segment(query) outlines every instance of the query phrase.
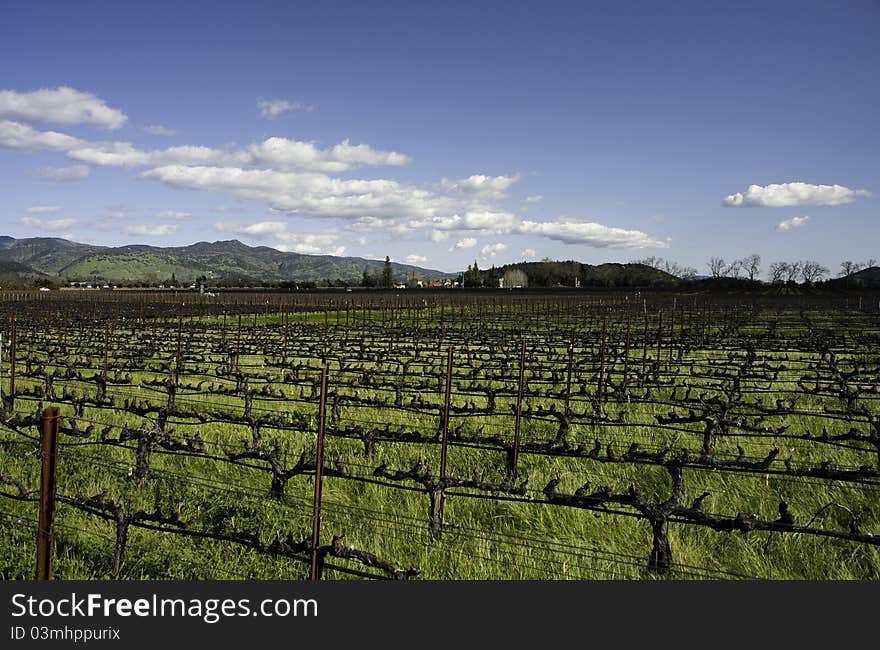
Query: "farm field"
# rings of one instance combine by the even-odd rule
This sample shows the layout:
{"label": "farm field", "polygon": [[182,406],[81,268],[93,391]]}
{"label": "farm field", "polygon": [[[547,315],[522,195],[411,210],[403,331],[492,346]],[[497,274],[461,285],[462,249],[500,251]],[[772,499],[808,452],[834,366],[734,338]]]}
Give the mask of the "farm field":
{"label": "farm field", "polygon": [[[304,579],[314,551],[322,579],[536,580],[793,579],[880,579],[880,305],[877,294],[769,290],[734,294],[654,292],[369,292],[345,294],[152,294],[137,292],[28,292],[0,295],[3,302],[2,409],[0,435],[0,578],[33,578],[40,477],[40,432],[46,407],[61,407],[54,570],[57,579]],[[320,538],[312,541],[318,473]]]}

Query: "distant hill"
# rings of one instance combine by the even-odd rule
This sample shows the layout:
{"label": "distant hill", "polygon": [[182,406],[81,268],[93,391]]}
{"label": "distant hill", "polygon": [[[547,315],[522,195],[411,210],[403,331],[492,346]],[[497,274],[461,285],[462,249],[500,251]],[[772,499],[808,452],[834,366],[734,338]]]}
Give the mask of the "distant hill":
{"label": "distant hill", "polygon": [[[0,236],[0,263],[19,264],[34,272],[71,280],[97,280],[121,284],[166,282],[173,276],[178,283],[191,283],[201,276],[206,276],[209,283],[252,285],[270,282],[360,283],[365,268],[372,277],[381,277],[384,262],[356,257],[322,256],[283,252],[267,247],[250,247],[236,240],[198,243],[182,247],[159,247],[140,245],[109,247],[88,245],[57,238],[39,238],[17,239]],[[449,278],[457,274],[391,262],[394,281],[403,282],[413,274],[423,278]]]}
{"label": "distant hill", "polygon": [[[38,272],[26,265],[15,261],[0,259],[0,288],[15,288],[32,287],[35,282],[49,279],[43,274]],[[2,243],[0,243],[0,248],[2,248]]]}
{"label": "distant hill", "polygon": [[584,287],[646,287],[673,286],[678,282],[678,278],[666,272],[644,264],[636,263],[623,264],[619,263],[606,263],[598,265],[585,264],[575,261],[542,261],[540,262],[524,262],[512,264],[481,271],[484,286],[499,287],[498,281],[511,271],[520,271],[525,273],[529,288],[573,287],[577,286]]}
{"label": "distant hill", "polygon": [[836,278],[828,281],[828,283],[837,286],[873,287],[874,288],[880,287],[880,267],[872,266],[861,270],[841,278]]}

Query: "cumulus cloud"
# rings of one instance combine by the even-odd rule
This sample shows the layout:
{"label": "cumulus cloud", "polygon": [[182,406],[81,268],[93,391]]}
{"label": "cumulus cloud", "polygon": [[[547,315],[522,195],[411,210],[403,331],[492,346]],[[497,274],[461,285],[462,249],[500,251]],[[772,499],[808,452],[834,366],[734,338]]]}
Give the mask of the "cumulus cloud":
{"label": "cumulus cloud", "polygon": [[170,224],[158,224],[154,225],[146,224],[139,224],[128,226],[124,229],[125,234],[136,236],[146,236],[155,237],[168,236],[177,232],[179,226]]}
{"label": "cumulus cloud", "polygon": [[525,199],[527,203],[534,203],[539,202],[543,199],[543,195],[531,195],[526,197],[526,199]]}
{"label": "cumulus cloud", "polygon": [[73,165],[64,167],[43,167],[34,171],[33,175],[45,180],[61,182],[71,182],[87,178],[90,174],[90,168],[85,165]]}
{"label": "cumulus cloud", "polygon": [[452,252],[457,250],[471,248],[477,245],[477,238],[464,238],[455,243],[455,244],[447,250],[450,252]]}
{"label": "cumulus cloud", "polygon": [[222,232],[230,232],[241,235],[245,235],[254,238],[266,238],[286,233],[287,229],[283,222],[273,221],[264,221],[246,225],[234,223],[222,222],[215,224],[215,228]]}
{"label": "cumulus cloud", "polygon": [[271,137],[238,150],[192,145],[184,145],[155,150],[140,149],[128,142],[116,141],[87,141],[58,132],[37,130],[27,124],[8,120],[0,120],[0,147],[31,151],[63,151],[70,159],[98,166],[134,167],[139,166],[158,167],[172,165],[215,165],[233,167],[263,167],[282,171],[297,170],[327,173],[340,173],[359,166],[398,166],[408,164],[412,158],[394,151],[382,151],[365,144],[353,144],[347,139],[336,145],[323,149],[310,142]]}
{"label": "cumulus cloud", "polygon": [[346,230],[356,232],[385,231],[389,231],[402,233],[409,230],[407,226],[399,223],[396,219],[367,216],[356,219],[345,227]]}
{"label": "cumulus cloud", "polygon": [[818,185],[800,182],[773,184],[763,186],[751,185],[744,193],[740,192],[727,196],[722,203],[728,207],[787,207],[808,205],[827,206],[834,206],[853,202],[857,196],[871,196],[866,190],[855,190],[839,185]]}
{"label": "cumulus cloud", "polygon": [[47,220],[31,217],[23,217],[19,220],[22,225],[46,231],[53,232],[64,231],[77,223],[75,219],[68,218],[52,220]]}
{"label": "cumulus cloud", "polygon": [[59,206],[34,206],[26,209],[25,212],[28,214],[47,214],[60,212],[62,208]]}
{"label": "cumulus cloud", "polygon": [[810,220],[810,216],[796,216],[778,223],[776,227],[777,230],[783,230],[783,231],[801,227],[805,225]]}
{"label": "cumulus cloud", "polygon": [[275,221],[263,221],[250,224],[242,224],[226,222],[221,222],[214,225],[217,230],[234,234],[257,240],[270,240],[274,248],[286,252],[294,252],[304,254],[342,256],[346,250],[345,246],[338,245],[339,234],[335,232],[304,233],[288,231],[286,223]]}
{"label": "cumulus cloud", "polygon": [[176,130],[172,129],[159,125],[151,125],[143,128],[143,131],[153,135],[164,136],[170,137],[176,135]]}
{"label": "cumulus cloud", "polygon": [[347,139],[329,149],[321,149],[311,142],[300,141],[279,137],[271,137],[259,143],[250,145],[245,152],[247,164],[282,170],[300,169],[330,173],[339,173],[359,165],[390,165],[395,166],[404,165],[412,161],[409,157],[393,151],[379,151],[365,144],[353,145]]}
{"label": "cumulus cloud", "polygon": [[525,248],[520,254],[523,259],[533,259],[537,256],[537,252],[533,249],[529,248]]}
{"label": "cumulus cloud", "polygon": [[314,173],[280,172],[269,170],[248,170],[237,168],[171,165],[142,172],[141,176],[160,181],[172,186],[229,193],[243,199],[260,201],[279,211],[321,217],[361,217],[365,215],[382,218],[393,218],[405,214],[429,217],[434,216],[442,204],[436,195],[389,180],[345,180]]}
{"label": "cumulus cloud", "polygon": [[326,255],[339,257],[345,254],[346,246],[336,244],[338,236],[331,233],[287,233],[275,247],[280,251],[312,255]]}
{"label": "cumulus cloud", "polygon": [[47,150],[54,151],[67,151],[87,144],[87,142],[59,132],[34,130],[31,126],[18,122],[6,120],[0,120],[0,147],[31,151]]}
{"label": "cumulus cloud", "polygon": [[464,213],[411,220],[408,225],[412,228],[432,228],[436,231],[453,230],[478,230],[499,233],[507,233],[514,229],[518,223],[516,218],[513,214],[503,211],[481,210],[472,210]]}
{"label": "cumulus cloud", "polygon": [[420,255],[416,254],[413,254],[406,256],[405,261],[410,264],[414,264],[423,263],[427,261],[427,257]]}
{"label": "cumulus cloud", "polygon": [[664,248],[669,246],[668,242],[663,242],[652,238],[647,234],[637,230],[628,230],[605,226],[597,223],[566,219],[544,222],[522,221],[517,228],[518,234],[536,235],[569,244],[586,244],[594,247],[605,248],[640,248],[647,247]]}
{"label": "cumulus cloud", "polygon": [[169,211],[163,211],[157,214],[157,217],[163,219],[170,219],[182,221],[190,220],[193,216],[192,213],[187,212],[175,211],[167,210]]}
{"label": "cumulus cloud", "polygon": [[275,119],[286,113],[296,110],[304,110],[311,113],[314,109],[314,106],[305,104],[301,102],[293,102],[283,99],[274,99],[270,100],[258,99],[257,104],[261,117],[268,119]]}
{"label": "cumulus cloud", "polygon": [[117,166],[128,167],[176,164],[191,165],[216,164],[244,164],[248,162],[248,156],[240,152],[228,152],[224,150],[209,147],[185,145],[150,151],[141,150],[126,142],[95,142],[73,147],[66,152],[69,158],[99,166]]}
{"label": "cumulus cloud", "polygon": [[450,233],[439,230],[432,230],[429,237],[431,241],[436,242],[434,243],[445,241],[449,239]]}
{"label": "cumulus cloud", "polygon": [[486,258],[495,257],[498,253],[502,252],[507,249],[507,245],[503,243],[487,244],[481,250],[481,257]]}
{"label": "cumulus cloud", "polygon": [[505,191],[519,179],[519,175],[507,176],[490,176],[479,174],[460,180],[451,180],[444,178],[439,184],[440,189],[446,192],[464,195],[471,198],[488,199],[497,199],[503,197]]}
{"label": "cumulus cloud", "polygon": [[127,116],[121,111],[108,107],[105,102],[92,94],[62,86],[54,89],[42,89],[27,93],[21,93],[10,90],[0,91],[0,118],[15,120],[32,123],[49,123],[65,125],[83,124],[108,129],[118,129],[127,121]]}

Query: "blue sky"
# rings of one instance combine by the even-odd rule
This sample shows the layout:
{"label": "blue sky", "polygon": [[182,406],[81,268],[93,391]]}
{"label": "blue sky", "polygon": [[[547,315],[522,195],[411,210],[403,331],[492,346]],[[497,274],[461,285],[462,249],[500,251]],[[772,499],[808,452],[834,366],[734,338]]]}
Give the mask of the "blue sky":
{"label": "blue sky", "polygon": [[660,257],[707,272],[708,257],[738,258],[757,252],[765,262],[812,258],[837,273],[840,261],[880,258],[878,107],[880,103],[880,5],[876,2],[678,2],[413,2],[83,3],[6,3],[0,11],[0,204],[2,233],[18,237],[53,235],[98,244],[142,243],[165,246],[232,238],[291,251],[385,258],[449,271],[546,257],[596,263]]}

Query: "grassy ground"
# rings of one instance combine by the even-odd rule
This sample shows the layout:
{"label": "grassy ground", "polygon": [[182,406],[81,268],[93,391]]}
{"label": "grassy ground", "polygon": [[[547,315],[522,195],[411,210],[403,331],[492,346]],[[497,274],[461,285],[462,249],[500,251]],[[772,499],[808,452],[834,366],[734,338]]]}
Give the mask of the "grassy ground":
{"label": "grassy ground", "polygon": [[[309,383],[291,384],[294,374],[314,379],[325,359],[330,367],[331,390],[358,400],[337,405],[335,424],[434,433],[439,427],[439,409],[395,407],[393,390],[363,382],[385,378],[404,385],[404,405],[414,398],[440,406],[447,346],[456,345],[452,430],[512,438],[520,338],[529,339],[526,407],[563,409],[569,342],[575,340],[571,405],[576,413],[601,411],[610,422],[574,418],[567,439],[572,446],[610,445],[620,455],[635,441],[643,449],[700,450],[703,424],[659,428],[656,416],[695,408],[681,399],[688,388],[710,400],[731,387],[726,374],[741,366],[748,344],[757,348],[757,362],[784,367],[773,380],[760,376],[743,378],[741,413],[754,419],[753,405],[797,398],[797,413],[766,416],[761,425],[786,428],[786,434],[842,434],[853,426],[867,432],[866,415],[835,419],[825,411],[842,406],[832,394],[805,394],[797,380],[814,374],[825,382],[834,378],[819,352],[800,345],[812,332],[799,311],[765,312],[750,321],[717,319],[697,338],[697,328],[666,330],[652,315],[645,343],[640,320],[609,311],[584,319],[561,308],[558,316],[508,308],[507,312],[454,314],[451,310],[383,314],[368,311],[366,325],[342,312],[244,316],[239,334],[236,318],[201,318],[187,324],[182,337],[183,370],[177,407],[240,415],[246,406],[242,394],[220,394],[235,387],[235,376],[223,370],[235,351],[250,388],[285,391],[286,399],[254,396],[254,414],[275,413],[308,424],[305,431],[262,429],[265,447],[275,446],[285,468],[316,444],[317,408]],[[321,542],[344,535],[344,542],[404,568],[414,566],[428,579],[658,579],[760,577],[776,579],[878,579],[880,554],[876,545],[799,533],[757,531],[725,532],[683,523],[669,523],[672,569],[662,574],[646,569],[652,543],[650,524],[625,505],[598,512],[546,503],[542,491],[551,479],[559,478],[558,491],[571,494],[586,483],[624,494],[634,485],[652,502],[662,502],[672,490],[669,472],[662,466],[521,453],[517,482],[527,481],[526,497],[504,498],[476,490],[452,489],[445,502],[442,537],[429,534],[429,500],[426,492],[331,476],[324,478]],[[250,425],[171,418],[168,425],[178,439],[198,435],[206,444],[202,457],[153,450],[148,479],[134,477],[134,449],[98,444],[98,431],[90,438],[63,437],[58,469],[59,492],[70,497],[105,494],[131,512],[177,513],[193,529],[223,534],[256,533],[264,544],[289,533],[297,542],[311,533],[313,480],[310,474],[290,478],[281,501],[269,497],[270,478],[265,461],[220,462],[254,437]],[[57,517],[56,575],[60,578],[187,579],[302,578],[305,564],[231,543],[130,527],[122,566],[114,569],[115,524],[61,502]],[[695,467],[684,470],[684,504],[706,493],[704,511],[732,516],[745,512],[773,521],[783,498],[799,524],[846,532],[856,512],[862,532],[878,532],[880,485],[755,471],[735,472]],[[166,389],[143,383],[167,378],[175,365],[177,323],[145,324],[114,331],[108,356],[110,369],[139,349],[145,356],[137,367],[128,364],[129,383],[106,389],[116,399],[167,403]],[[878,466],[869,446],[856,449],[734,430],[716,440],[717,458],[761,458],[778,447],[778,471],[787,457],[800,466]],[[440,448],[438,443],[379,441],[369,459],[360,440],[329,437],[325,465],[368,480],[377,466],[407,471],[420,462],[438,473]],[[0,576],[11,580],[32,577],[36,504],[0,498]],[[59,359],[84,361],[98,374],[103,364],[103,339],[82,326],[71,330],[66,357],[59,355],[53,322],[35,326],[19,350],[19,373],[26,359],[53,360],[42,372],[62,371]],[[809,314],[839,346],[842,361],[863,360],[873,371],[862,384],[876,386],[877,352],[856,341],[860,321],[820,310]],[[504,481],[504,453],[453,442],[448,457],[449,475],[496,483]],[[0,472],[32,489],[38,485],[39,462],[33,441],[0,431]],[[639,371],[659,358],[660,383],[634,386],[599,405],[595,402],[600,366],[607,391]],[[125,411],[86,405],[81,419],[108,425],[142,426],[153,422]],[[522,420],[522,441],[548,442],[555,438],[559,424],[551,417],[533,415]],[[55,378],[54,390],[96,395],[96,383]],[[18,397],[15,411],[26,414],[49,402],[35,397]],[[484,388],[506,389],[490,414],[475,411],[488,406]],[[17,379],[18,390],[46,385],[38,371]],[[877,399],[868,393],[856,403],[874,417],[880,415]],[[629,356],[624,365],[627,324],[631,318]],[[72,404],[53,399],[72,417]],[[327,578],[352,577],[328,569]],[[658,356],[655,334],[662,333]]]}

